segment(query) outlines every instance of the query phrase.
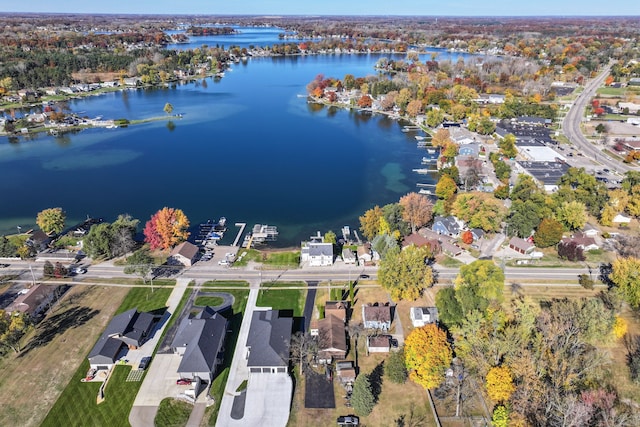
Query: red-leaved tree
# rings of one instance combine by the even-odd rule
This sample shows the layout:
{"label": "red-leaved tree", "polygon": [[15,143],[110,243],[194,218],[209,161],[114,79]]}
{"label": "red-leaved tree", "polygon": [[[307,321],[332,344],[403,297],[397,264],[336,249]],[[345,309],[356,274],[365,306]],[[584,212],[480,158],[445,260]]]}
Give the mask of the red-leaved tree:
{"label": "red-leaved tree", "polygon": [[189,235],[188,229],[189,225],[189,221],[183,211],[179,209],[165,207],[155,213],[146,224],[143,232],[145,236],[145,242],[149,243],[152,250],[159,249],[168,249],[186,240]]}

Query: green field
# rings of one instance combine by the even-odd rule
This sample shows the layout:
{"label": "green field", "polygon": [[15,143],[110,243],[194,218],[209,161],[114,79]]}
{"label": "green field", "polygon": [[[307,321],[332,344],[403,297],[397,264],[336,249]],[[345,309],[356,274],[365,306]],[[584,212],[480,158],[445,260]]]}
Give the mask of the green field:
{"label": "green field", "polygon": [[618,96],[624,96],[627,90],[626,88],[625,88],[602,87],[597,89],[597,95]]}
{"label": "green field", "polygon": [[202,307],[206,306],[215,307],[222,304],[224,301],[224,299],[220,297],[212,296],[197,296],[194,305],[197,306]]}

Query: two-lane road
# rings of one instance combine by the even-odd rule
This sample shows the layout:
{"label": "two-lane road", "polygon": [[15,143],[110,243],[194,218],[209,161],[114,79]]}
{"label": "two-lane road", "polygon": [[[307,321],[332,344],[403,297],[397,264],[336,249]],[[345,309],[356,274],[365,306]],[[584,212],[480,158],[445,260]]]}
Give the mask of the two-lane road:
{"label": "two-lane road", "polygon": [[[180,274],[181,278],[200,282],[214,280],[220,281],[243,280],[254,282],[289,281],[287,282],[308,281],[316,282],[359,280],[364,283],[377,280],[377,269],[373,267],[357,267],[301,268],[285,270],[260,270],[241,268],[229,268],[211,265],[202,265],[186,269]],[[597,274],[597,267],[593,267],[590,272],[587,266],[572,268],[511,267],[505,269],[506,283],[520,283],[525,286],[529,283],[554,283],[559,284],[578,283],[578,275],[583,274]],[[101,282],[110,279],[127,277],[128,279],[136,276],[123,274],[123,267],[106,264],[91,265],[86,274],[70,278],[68,284],[93,284],[92,280],[100,279]],[[439,284],[450,284],[455,278],[459,272],[459,268],[449,268],[436,265],[434,268]],[[3,270],[17,274],[22,273],[22,278],[17,282],[31,283],[33,278],[26,262],[22,261],[12,262],[12,266]],[[35,263],[33,267],[36,281],[40,280],[42,266]],[[363,273],[367,278],[359,278]]]}

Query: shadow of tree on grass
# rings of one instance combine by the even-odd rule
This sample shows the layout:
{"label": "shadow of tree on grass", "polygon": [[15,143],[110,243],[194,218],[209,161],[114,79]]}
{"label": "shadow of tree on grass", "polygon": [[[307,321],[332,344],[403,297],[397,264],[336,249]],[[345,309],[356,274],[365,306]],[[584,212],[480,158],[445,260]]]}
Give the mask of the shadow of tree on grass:
{"label": "shadow of tree on grass", "polygon": [[94,310],[88,307],[74,307],[62,312],[54,315],[42,321],[37,327],[34,336],[31,338],[18,357],[23,357],[31,350],[44,346],[57,336],[63,333],[70,328],[81,326],[100,312],[99,310]]}

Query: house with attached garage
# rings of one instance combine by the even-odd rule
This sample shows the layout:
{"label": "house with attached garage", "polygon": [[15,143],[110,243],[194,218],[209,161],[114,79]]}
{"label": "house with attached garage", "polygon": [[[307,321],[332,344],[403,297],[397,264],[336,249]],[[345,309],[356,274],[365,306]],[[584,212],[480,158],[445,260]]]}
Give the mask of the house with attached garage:
{"label": "house with attached garage", "polygon": [[121,352],[124,354],[125,349],[136,349],[142,345],[148,338],[154,324],[155,318],[151,313],[139,312],[134,308],[115,316],[109,323],[89,354],[88,357],[91,368],[102,369],[110,369],[117,361]]}
{"label": "house with attached garage", "polygon": [[224,344],[228,323],[226,318],[212,308],[207,306],[194,316],[190,315],[182,319],[171,345],[172,350],[182,357],[177,371],[181,378],[194,379],[199,378],[210,383],[215,376],[217,366],[222,363],[224,355]]}
{"label": "house with attached garage", "polygon": [[246,347],[247,365],[251,374],[262,373],[269,374],[284,373],[288,372],[290,356],[290,345],[293,323],[293,318],[281,317],[279,310],[262,310],[253,312]]}

